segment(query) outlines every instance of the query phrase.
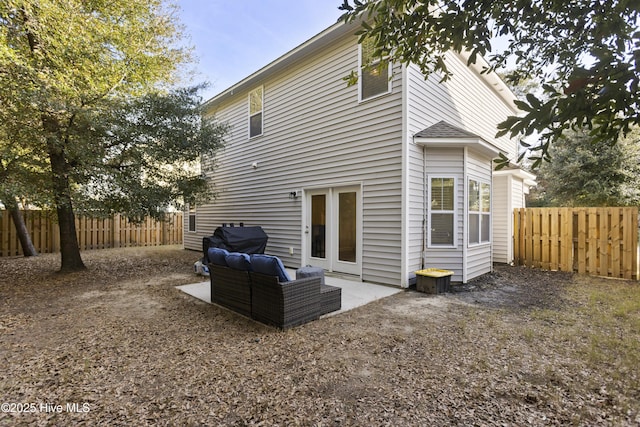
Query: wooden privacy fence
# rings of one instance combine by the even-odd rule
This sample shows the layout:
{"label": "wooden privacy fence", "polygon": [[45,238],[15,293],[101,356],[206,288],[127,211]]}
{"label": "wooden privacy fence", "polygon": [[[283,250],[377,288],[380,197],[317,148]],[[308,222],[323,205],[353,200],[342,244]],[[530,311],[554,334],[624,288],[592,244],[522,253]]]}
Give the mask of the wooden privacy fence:
{"label": "wooden privacy fence", "polygon": [[557,270],[571,272],[576,271],[583,274],[630,279],[638,279],[638,207],[610,207],[608,208],[533,208],[515,209],[514,214],[514,260],[516,264],[550,270]]}
{"label": "wooden privacy fence", "polygon": [[[133,223],[128,221],[126,217],[118,214],[108,218],[99,218],[84,216],[76,216],[76,229],[80,250],[84,250],[141,246],[153,246],[177,244],[182,244],[183,234],[182,212],[167,213],[165,221],[157,221],[148,217],[141,223]],[[51,253],[60,251],[59,230],[54,213],[36,210],[23,211],[27,228],[30,233],[35,248],[41,253]],[[17,256],[23,254],[21,246],[10,214],[6,211],[0,211],[0,256]]]}

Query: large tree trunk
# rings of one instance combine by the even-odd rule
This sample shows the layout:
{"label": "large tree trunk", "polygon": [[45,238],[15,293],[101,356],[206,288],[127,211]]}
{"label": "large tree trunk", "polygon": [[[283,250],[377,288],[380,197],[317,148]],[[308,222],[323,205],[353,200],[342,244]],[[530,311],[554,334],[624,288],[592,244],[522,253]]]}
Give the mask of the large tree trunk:
{"label": "large tree trunk", "polygon": [[58,204],[57,211],[58,220],[60,231],[61,257],[61,272],[65,272],[78,271],[86,269],[81,257],[77,239],[75,223],[75,216],[72,209],[71,202],[59,205]]}
{"label": "large tree trunk", "polygon": [[47,146],[51,167],[54,196],[60,232],[61,256],[61,272],[67,272],[78,271],[86,269],[81,257],[76,234],[75,217],[71,197],[70,183],[68,173],[69,168],[65,153],[63,139],[60,135],[60,125],[56,119],[47,115],[43,115],[43,122],[44,128],[47,133]]}
{"label": "large tree trunk", "polygon": [[9,202],[9,204],[7,207],[10,213],[14,223],[18,237],[20,241],[24,256],[26,257],[33,256],[37,256],[38,253],[33,244],[28,230],[25,223],[24,218],[17,204]]}
{"label": "large tree trunk", "polygon": [[[76,232],[75,221],[71,197],[71,188],[68,173],[70,169],[65,153],[66,141],[63,135],[62,128],[58,118],[48,111],[41,111],[41,118],[46,137],[48,154],[51,166],[54,197],[60,231],[61,257],[61,272],[77,271],[86,269],[80,255]],[[32,31],[27,31],[27,37],[30,49],[34,53],[39,47],[39,42]],[[30,18],[23,7],[21,10],[26,28],[30,27]]]}

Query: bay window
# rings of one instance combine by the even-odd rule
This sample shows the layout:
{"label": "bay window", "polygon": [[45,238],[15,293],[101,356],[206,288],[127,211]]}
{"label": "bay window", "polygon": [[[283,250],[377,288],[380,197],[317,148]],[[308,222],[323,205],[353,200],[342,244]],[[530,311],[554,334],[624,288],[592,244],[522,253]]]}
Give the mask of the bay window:
{"label": "bay window", "polygon": [[468,233],[468,244],[472,245],[490,242],[491,205],[491,188],[490,184],[470,179],[468,185],[468,214],[469,218]]}
{"label": "bay window", "polygon": [[429,182],[429,198],[430,202],[428,207],[429,211],[429,234],[428,238],[429,246],[451,247],[455,247],[455,178],[451,177],[430,177]]}

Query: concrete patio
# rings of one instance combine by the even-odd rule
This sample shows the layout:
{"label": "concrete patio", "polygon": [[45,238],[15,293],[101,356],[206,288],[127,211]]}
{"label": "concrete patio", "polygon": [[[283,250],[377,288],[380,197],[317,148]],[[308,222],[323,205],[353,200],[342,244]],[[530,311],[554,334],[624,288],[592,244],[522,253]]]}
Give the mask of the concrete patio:
{"label": "concrete patio", "polygon": [[[328,273],[325,276],[325,283],[329,285],[341,287],[342,291],[342,300],[341,309],[323,316],[324,317],[332,316],[389,296],[403,291],[403,289],[398,287],[393,287],[362,282],[356,278]],[[206,281],[185,285],[177,286],[178,289],[196,298],[211,304],[210,291],[210,281],[207,277]],[[286,269],[291,277],[295,277],[295,270],[291,269]]]}

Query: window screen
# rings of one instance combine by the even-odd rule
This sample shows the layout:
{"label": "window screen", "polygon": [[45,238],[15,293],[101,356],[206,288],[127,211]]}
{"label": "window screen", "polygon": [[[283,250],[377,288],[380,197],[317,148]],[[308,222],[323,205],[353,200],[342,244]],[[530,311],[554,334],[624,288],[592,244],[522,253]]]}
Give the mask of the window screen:
{"label": "window screen", "polygon": [[378,60],[372,61],[374,48],[373,43],[370,39],[365,39],[361,44],[360,52],[361,56],[361,74],[359,78],[361,99],[364,100],[382,94],[389,92],[389,64],[382,63]]}
{"label": "window screen", "polygon": [[454,178],[434,178],[430,178],[430,245],[439,246],[454,246],[455,208],[454,210],[455,196],[455,182]]}
{"label": "window screen", "polygon": [[259,87],[249,93],[249,137],[257,136],[262,134],[263,118],[263,88]]}
{"label": "window screen", "polygon": [[470,179],[468,185],[468,193],[469,211],[468,238],[468,242],[470,245],[490,242],[490,229],[491,217],[490,206],[491,188],[489,184]]}

